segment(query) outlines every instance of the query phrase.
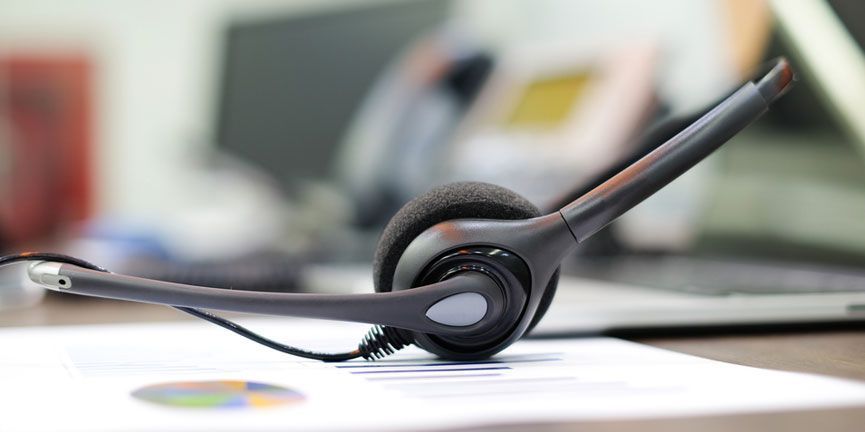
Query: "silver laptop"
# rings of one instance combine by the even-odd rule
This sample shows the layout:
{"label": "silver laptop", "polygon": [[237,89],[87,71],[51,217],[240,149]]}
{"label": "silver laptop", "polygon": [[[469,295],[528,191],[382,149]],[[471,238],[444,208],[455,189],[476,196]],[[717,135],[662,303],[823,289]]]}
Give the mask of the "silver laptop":
{"label": "silver laptop", "polygon": [[739,326],[777,326],[793,324],[836,323],[865,320],[865,270],[836,266],[681,257],[623,257],[585,262],[583,268],[570,270],[582,274],[562,276],[556,297],[549,311],[535,332],[541,334],[642,332],[651,331],[662,333],[674,330]]}

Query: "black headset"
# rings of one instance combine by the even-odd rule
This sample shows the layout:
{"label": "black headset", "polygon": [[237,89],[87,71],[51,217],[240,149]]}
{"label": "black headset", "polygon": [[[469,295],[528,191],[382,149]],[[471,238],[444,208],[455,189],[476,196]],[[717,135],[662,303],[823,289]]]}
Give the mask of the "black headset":
{"label": "black headset", "polygon": [[[470,360],[490,357],[520,339],[538,323],[550,305],[556,289],[561,261],[580,243],[701,161],[766,111],[770,105],[789,89],[795,75],[787,61],[782,58],[774,60],[755,80],[749,81],[677,134],[560,209],[544,215],[533,204],[510,190],[486,183],[456,183],[438,187],[406,204],[390,221],[381,235],[374,259],[374,280],[376,293],[347,295],[240,291],[180,284],[114,274],[80,259],[57,254],[27,253],[0,258],[0,265],[18,261],[33,261],[28,268],[29,279],[51,290],[91,296],[169,305],[280,351],[312,359],[338,361],[361,357],[375,360],[412,343],[445,359]],[[281,344],[198,308],[207,309],[368,323],[376,325],[354,351],[336,354],[316,353]]]}

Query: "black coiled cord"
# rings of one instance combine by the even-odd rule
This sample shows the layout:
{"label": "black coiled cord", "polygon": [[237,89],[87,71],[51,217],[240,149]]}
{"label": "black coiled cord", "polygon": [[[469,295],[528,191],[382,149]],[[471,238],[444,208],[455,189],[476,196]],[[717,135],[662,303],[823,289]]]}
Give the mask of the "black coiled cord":
{"label": "black coiled cord", "polygon": [[[180,306],[170,306],[178,310],[222,327],[252,341],[272,349],[288,354],[304,358],[332,362],[345,361],[362,357],[367,360],[372,361],[383,358],[405,347],[413,342],[408,332],[400,329],[378,325],[374,326],[366,335],[355,350],[343,353],[321,353],[298,348],[283,344],[262,336],[232,321],[202,310],[195,308]],[[26,261],[44,261],[66,263],[101,272],[110,273],[108,270],[83,260],[62,254],[30,252],[14,255],[0,256],[0,265]]]}
{"label": "black coiled cord", "polygon": [[408,332],[404,330],[392,327],[376,325],[369,331],[360,344],[358,349],[360,350],[364,359],[374,361],[385,357],[413,343],[413,340]]}

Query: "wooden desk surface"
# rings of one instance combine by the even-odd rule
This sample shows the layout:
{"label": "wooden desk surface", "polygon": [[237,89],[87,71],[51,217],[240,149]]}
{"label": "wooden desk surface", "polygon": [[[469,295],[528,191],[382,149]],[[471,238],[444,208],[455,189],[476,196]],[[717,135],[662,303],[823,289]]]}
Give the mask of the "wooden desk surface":
{"label": "wooden desk surface", "polygon": [[[770,333],[738,335],[719,335],[681,338],[634,338],[635,341],[670,350],[737,364],[772,369],[819,374],[865,381],[865,330],[835,330],[827,331]],[[865,431],[865,407],[840,409],[684,418],[672,418],[641,420],[520,425],[494,425],[482,430],[522,431],[527,430],[552,431],[674,431],[697,430],[705,432],[735,430],[836,431]],[[0,326],[24,326],[184,320],[191,318],[165,307],[132,303],[49,295],[43,303],[33,308],[0,312]]]}

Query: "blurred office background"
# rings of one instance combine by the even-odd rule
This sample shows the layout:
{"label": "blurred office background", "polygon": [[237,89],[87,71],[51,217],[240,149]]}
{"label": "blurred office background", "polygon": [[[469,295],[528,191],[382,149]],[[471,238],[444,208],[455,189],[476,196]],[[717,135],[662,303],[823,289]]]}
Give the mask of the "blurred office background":
{"label": "blurred office background", "polygon": [[[865,9],[855,1],[623,0],[608,1],[426,0],[263,0],[107,1],[6,0],[0,3],[0,250],[49,249],[77,254],[119,271],[194,283],[261,289],[355,289],[335,282],[309,282],[316,269],[368,268],[377,234],[402,203],[435,185],[458,180],[488,181],[514,189],[547,209],[647,142],[645,132],[661,119],[688,116],[717,100],[772,56],[787,55],[800,72],[798,87],[771,112],[719,153],[620,220],[582,248],[569,271],[592,275],[611,257],[731,259],[857,267],[865,257],[865,120],[859,105],[865,96]],[[615,277],[643,277],[640,260]],[[30,301],[6,294],[7,306]]]}

